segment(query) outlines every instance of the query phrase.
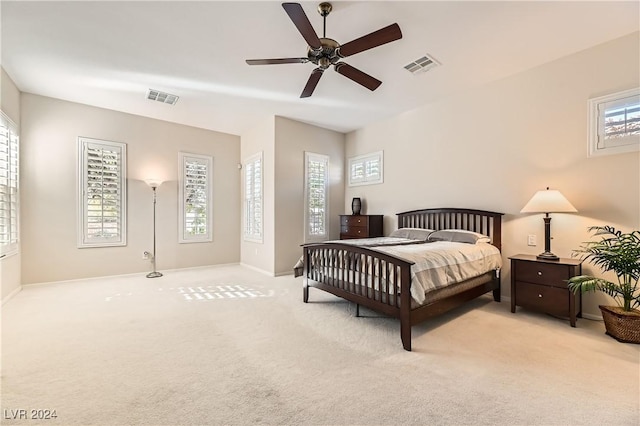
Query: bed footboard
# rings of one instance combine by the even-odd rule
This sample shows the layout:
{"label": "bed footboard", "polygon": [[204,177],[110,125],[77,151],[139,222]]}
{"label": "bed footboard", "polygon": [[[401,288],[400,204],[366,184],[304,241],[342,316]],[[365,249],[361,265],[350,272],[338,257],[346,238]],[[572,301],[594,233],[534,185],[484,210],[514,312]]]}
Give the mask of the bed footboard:
{"label": "bed footboard", "polygon": [[[411,327],[435,315],[439,315],[487,292],[493,291],[494,300],[500,301],[500,279],[497,272],[458,283],[465,285],[465,289],[447,296],[419,306],[412,306],[411,290],[411,268],[413,262],[360,246],[354,246],[334,242],[328,243],[311,244],[303,246],[303,302],[309,302],[309,287],[315,287],[378,312],[400,319],[402,344],[405,350],[411,351]],[[432,208],[398,213],[398,228],[411,227],[426,228],[434,230],[447,229],[460,229],[482,233],[489,236],[493,245],[501,249],[501,213],[479,210],[455,208]]]}
{"label": "bed footboard", "polygon": [[401,319],[401,335],[404,348],[410,351],[411,343],[411,323],[410,319],[411,301],[411,269],[412,262],[390,255],[365,248],[334,243],[320,243],[303,246],[304,259],[303,300],[307,304],[309,297],[309,287],[315,287],[340,297],[384,314]]}

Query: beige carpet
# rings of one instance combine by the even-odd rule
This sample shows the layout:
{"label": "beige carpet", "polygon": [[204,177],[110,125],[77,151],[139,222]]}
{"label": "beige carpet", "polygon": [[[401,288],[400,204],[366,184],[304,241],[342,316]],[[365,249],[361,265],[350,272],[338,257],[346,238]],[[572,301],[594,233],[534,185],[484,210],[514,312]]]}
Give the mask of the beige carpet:
{"label": "beige carpet", "polygon": [[57,418],[39,424],[371,424],[638,425],[640,421],[640,347],[619,343],[604,334],[603,324],[582,319],[574,330],[565,321],[521,310],[511,315],[508,304],[481,298],[460,309],[414,328],[412,353],[402,350],[398,322],[363,310],[366,318],[354,318],[355,306],[312,288],[309,305],[302,303],[301,279],[290,277],[271,278],[240,266],[223,267],[165,273],[164,278],[124,277],[26,287],[2,308],[2,424],[35,424],[32,420],[10,419],[19,410],[55,410]]}

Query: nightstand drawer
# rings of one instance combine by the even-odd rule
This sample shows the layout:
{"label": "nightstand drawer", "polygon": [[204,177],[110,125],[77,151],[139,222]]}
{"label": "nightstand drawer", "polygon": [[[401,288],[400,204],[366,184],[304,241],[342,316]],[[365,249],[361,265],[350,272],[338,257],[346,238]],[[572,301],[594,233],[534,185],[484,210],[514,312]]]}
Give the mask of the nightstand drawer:
{"label": "nightstand drawer", "polygon": [[569,293],[568,289],[564,289],[525,282],[515,282],[516,288],[516,305],[526,307],[541,311],[558,316],[569,316]]}
{"label": "nightstand drawer", "polygon": [[567,288],[566,280],[570,279],[569,269],[566,265],[538,262],[517,262],[517,279],[520,281],[525,281],[530,283],[543,284],[556,287]]}
{"label": "nightstand drawer", "polygon": [[542,260],[533,255],[520,254],[509,257],[511,261],[511,312],[516,313],[516,306],[521,306],[561,317],[568,317],[571,326],[575,327],[577,318],[582,314],[582,293],[575,294],[569,291],[567,281],[571,277],[581,274],[581,259],[560,259],[556,261]]}

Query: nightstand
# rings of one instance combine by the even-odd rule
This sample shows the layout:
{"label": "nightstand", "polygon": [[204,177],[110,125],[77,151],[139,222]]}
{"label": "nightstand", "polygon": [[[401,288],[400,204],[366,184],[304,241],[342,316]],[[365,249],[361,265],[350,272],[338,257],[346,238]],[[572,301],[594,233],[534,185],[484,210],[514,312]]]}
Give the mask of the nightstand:
{"label": "nightstand", "polygon": [[515,313],[516,305],[560,317],[569,318],[571,326],[575,327],[577,317],[581,317],[582,293],[575,294],[568,289],[567,279],[582,274],[582,260],[561,258],[557,261],[543,260],[537,259],[535,255],[526,255],[520,254],[509,258],[511,262],[511,312]]}
{"label": "nightstand", "polygon": [[340,215],[340,239],[351,239],[360,238],[379,237],[383,236],[383,215]]}

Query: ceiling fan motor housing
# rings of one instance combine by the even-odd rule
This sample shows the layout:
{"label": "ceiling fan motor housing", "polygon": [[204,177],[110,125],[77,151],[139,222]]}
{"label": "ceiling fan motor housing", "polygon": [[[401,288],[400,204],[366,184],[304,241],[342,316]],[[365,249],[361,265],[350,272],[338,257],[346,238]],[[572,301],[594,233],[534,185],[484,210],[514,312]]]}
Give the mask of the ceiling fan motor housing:
{"label": "ceiling fan motor housing", "polygon": [[331,65],[336,63],[340,58],[337,53],[337,50],[341,45],[333,39],[326,38],[320,38],[321,44],[321,49],[315,50],[309,47],[307,54],[309,61],[319,66],[323,69],[327,68]]}

